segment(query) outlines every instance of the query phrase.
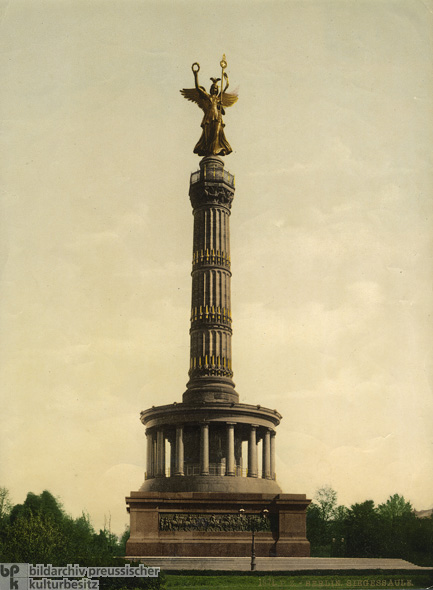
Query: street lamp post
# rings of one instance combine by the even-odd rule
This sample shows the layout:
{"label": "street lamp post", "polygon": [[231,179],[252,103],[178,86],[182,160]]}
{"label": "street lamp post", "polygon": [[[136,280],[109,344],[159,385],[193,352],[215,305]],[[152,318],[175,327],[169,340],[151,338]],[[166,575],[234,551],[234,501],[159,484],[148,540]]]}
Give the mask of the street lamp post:
{"label": "street lamp post", "polygon": [[[250,523],[251,521],[251,531],[252,535],[251,548],[251,571],[256,571],[256,567],[255,544],[255,522],[254,517],[252,517]],[[266,518],[269,512],[267,509],[263,509],[260,514]],[[245,515],[245,510],[241,507],[239,511],[242,517]]]}

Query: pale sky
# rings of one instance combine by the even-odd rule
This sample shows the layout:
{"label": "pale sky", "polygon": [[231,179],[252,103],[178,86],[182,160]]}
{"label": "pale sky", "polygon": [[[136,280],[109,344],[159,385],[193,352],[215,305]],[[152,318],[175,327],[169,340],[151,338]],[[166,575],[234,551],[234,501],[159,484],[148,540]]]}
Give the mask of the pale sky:
{"label": "pale sky", "polygon": [[96,528],[110,518],[113,531],[121,533],[128,520],[123,498],[142,484],[145,465],[145,434],[138,415],[147,407],[180,401],[188,377],[192,234],[192,215],[188,196],[189,174],[198,168],[199,158],[191,152],[200,135],[201,110],[181,97],[179,89],[193,87],[192,62],[200,62],[200,84],[219,74],[221,55],[226,53],[231,89],[238,89],[239,101],[226,113],[226,135],[235,152],[224,159],[226,168],[236,176],[236,192],[231,216],[234,378],[241,401],[278,409],[284,418],[277,430],[277,478],[284,492],[314,494],[318,486],[332,485],[345,506],[372,498],[378,504],[397,492],[419,509],[433,508],[432,290],[433,10],[433,0],[242,0],[101,0],[16,0],[0,3],[1,222],[0,279],[1,484],[9,488],[14,503],[22,502],[28,492],[52,491],[74,517],[88,511]]}

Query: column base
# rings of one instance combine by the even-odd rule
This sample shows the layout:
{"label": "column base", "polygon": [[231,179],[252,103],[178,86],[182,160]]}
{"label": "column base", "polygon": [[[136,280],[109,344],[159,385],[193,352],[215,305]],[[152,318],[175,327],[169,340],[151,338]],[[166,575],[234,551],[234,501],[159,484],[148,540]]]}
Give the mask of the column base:
{"label": "column base", "polygon": [[220,377],[201,377],[199,378],[190,380],[187,385],[187,389],[184,393],[182,399],[184,404],[199,404],[203,402],[214,402],[239,403],[239,396],[234,389],[235,385],[231,379]]}
{"label": "column base", "polygon": [[204,476],[200,475],[189,476],[191,475],[153,478],[145,480],[140,488],[140,492],[160,492],[185,493],[189,492],[194,493],[198,492],[213,493],[248,493],[271,494],[274,496],[281,493],[281,489],[275,480],[268,480],[261,478],[253,478],[223,475],[217,476],[208,474]]}

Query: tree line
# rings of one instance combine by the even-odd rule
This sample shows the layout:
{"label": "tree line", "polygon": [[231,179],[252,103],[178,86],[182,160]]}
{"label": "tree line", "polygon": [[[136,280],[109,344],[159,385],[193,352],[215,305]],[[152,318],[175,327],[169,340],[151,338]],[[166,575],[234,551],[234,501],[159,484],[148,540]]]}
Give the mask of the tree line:
{"label": "tree line", "polygon": [[[126,542],[129,537],[129,529],[119,538],[106,526],[97,533],[91,523],[89,516],[83,513],[80,517],[74,518],[67,514],[59,500],[46,490],[39,495],[29,492],[23,504],[12,505],[8,490],[0,486],[0,563],[50,564],[54,566],[64,566],[68,564],[78,564],[82,566],[119,566],[128,563],[124,559]],[[162,577],[156,578],[130,577],[132,578],[99,578],[99,586],[100,590],[123,589],[147,589],[158,590],[163,587]]]}
{"label": "tree line", "polygon": [[[337,493],[330,486],[319,488],[307,511],[307,536],[311,546],[311,555],[321,557],[351,557],[402,558],[421,566],[433,566],[433,514],[426,518],[418,518],[411,504],[398,494],[394,494],[384,503],[377,506],[370,500],[352,505],[348,508],[337,503]],[[7,488],[0,488],[0,563],[24,563],[62,565],[78,563],[83,566],[103,566],[124,564],[126,542],[129,536],[128,529],[120,538],[113,534],[108,526],[96,533],[87,514],[74,519],[66,513],[61,504],[50,492],[45,491],[38,495],[29,492],[23,504],[12,505]],[[100,588],[160,588],[161,578],[100,579]]]}
{"label": "tree line", "polygon": [[376,506],[372,500],[354,504],[348,508],[337,503],[337,492],[328,486],[318,489],[307,511],[307,536],[311,546],[311,555],[326,557],[402,558],[421,566],[433,566],[433,515],[426,518],[418,518],[410,502],[406,501],[404,497],[398,494],[391,495],[387,501]]}

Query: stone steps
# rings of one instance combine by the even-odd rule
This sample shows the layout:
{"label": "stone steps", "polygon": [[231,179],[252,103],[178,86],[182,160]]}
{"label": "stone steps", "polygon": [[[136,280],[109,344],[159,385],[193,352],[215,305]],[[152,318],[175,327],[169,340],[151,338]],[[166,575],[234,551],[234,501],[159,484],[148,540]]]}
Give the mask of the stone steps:
{"label": "stone steps", "polygon": [[[428,568],[420,567],[402,559],[356,558],[314,558],[306,557],[302,558],[276,557],[258,557],[256,561],[256,571],[319,571],[330,570],[334,571],[345,570],[433,570],[432,566]],[[162,571],[179,570],[208,570],[231,571],[250,571],[250,557],[231,558],[223,557],[156,557],[129,557],[128,559],[139,561],[148,566],[160,567]]]}

